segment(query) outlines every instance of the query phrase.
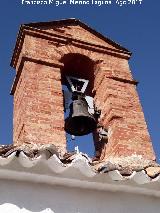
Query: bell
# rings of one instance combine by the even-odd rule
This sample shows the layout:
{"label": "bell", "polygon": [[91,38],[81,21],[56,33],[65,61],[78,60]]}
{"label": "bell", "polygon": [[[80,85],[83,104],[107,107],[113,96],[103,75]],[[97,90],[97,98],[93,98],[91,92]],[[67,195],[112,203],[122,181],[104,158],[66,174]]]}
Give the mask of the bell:
{"label": "bell", "polygon": [[85,135],[91,133],[96,127],[96,120],[93,115],[91,115],[88,111],[88,106],[87,102],[83,96],[78,94],[79,95],[75,95],[72,97],[73,101],[70,105],[70,113],[68,118],[66,118],[65,123],[65,128],[66,132],[72,135],[79,136]]}

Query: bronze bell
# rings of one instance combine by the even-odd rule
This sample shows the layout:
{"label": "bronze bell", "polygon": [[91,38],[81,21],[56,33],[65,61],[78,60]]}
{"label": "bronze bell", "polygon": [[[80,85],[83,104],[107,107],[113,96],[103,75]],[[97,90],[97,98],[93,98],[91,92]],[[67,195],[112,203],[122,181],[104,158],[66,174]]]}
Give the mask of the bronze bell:
{"label": "bronze bell", "polygon": [[79,136],[86,135],[92,132],[96,127],[96,120],[93,115],[91,115],[88,111],[88,106],[87,102],[82,94],[80,94],[76,93],[78,94],[73,94],[72,100],[74,101],[70,104],[70,113],[68,118],[66,118],[65,123],[65,128],[66,132],[72,135]]}

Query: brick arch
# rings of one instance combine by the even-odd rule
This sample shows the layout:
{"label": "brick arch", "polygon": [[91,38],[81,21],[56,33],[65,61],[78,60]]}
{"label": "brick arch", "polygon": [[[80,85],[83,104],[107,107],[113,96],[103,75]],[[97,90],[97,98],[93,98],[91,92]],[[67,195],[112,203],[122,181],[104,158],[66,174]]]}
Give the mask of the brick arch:
{"label": "brick arch", "polygon": [[71,44],[67,44],[69,45],[65,45],[58,48],[63,54],[64,55],[70,53],[75,53],[85,55],[87,56],[88,54],[88,50],[81,48],[75,46]]}
{"label": "brick arch", "polygon": [[98,54],[94,54],[94,52],[88,49],[84,49],[84,48],[77,47],[71,44],[66,45],[60,46],[57,48],[56,46],[55,51],[56,57],[59,61],[60,60],[65,56],[63,55],[70,54],[80,54],[85,56],[89,58],[93,61],[96,62],[98,60],[97,55]]}
{"label": "brick arch", "polygon": [[88,84],[87,94],[92,96],[94,81],[94,74],[95,62],[87,56],[80,53],[68,53],[67,51],[67,53],[62,56],[64,57],[61,57],[60,62],[64,65],[62,69],[61,68],[62,82],[64,84],[66,83],[65,78],[66,80],[65,76],[71,76],[80,78],[89,80],[89,86]]}

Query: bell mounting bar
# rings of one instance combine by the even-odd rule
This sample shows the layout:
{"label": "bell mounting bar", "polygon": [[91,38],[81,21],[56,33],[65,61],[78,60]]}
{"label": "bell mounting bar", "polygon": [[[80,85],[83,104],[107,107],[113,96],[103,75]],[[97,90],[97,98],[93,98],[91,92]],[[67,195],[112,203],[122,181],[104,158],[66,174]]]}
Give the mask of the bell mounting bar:
{"label": "bell mounting bar", "polygon": [[82,79],[70,76],[66,76],[66,78],[70,86],[71,91],[74,92],[85,93],[86,89],[88,85],[89,81],[85,79]]}

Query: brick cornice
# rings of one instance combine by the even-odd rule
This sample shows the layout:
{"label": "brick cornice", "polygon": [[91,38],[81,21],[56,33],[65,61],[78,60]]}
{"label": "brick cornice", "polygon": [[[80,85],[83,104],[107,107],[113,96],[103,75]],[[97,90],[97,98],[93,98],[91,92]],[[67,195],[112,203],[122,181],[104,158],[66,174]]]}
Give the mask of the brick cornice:
{"label": "brick cornice", "polygon": [[113,77],[106,77],[112,79],[116,81],[119,81],[125,83],[136,85],[139,83],[137,80],[131,80],[118,77],[117,77],[111,76]]}
{"label": "brick cornice", "polygon": [[98,45],[91,42],[87,42],[79,39],[68,37],[60,33],[55,33],[46,32],[46,31],[31,27],[23,25],[20,28],[17,38],[16,44],[14,49],[12,58],[11,62],[11,66],[15,68],[21,51],[24,42],[25,36],[25,35],[29,35],[35,37],[45,39],[57,46],[57,47],[61,45],[66,45],[70,43],[74,46],[78,46],[79,47],[97,52],[100,52],[106,54],[110,54],[110,55],[122,58],[129,59],[131,55],[131,53],[126,51],[122,49],[115,49],[109,48],[103,45]]}

